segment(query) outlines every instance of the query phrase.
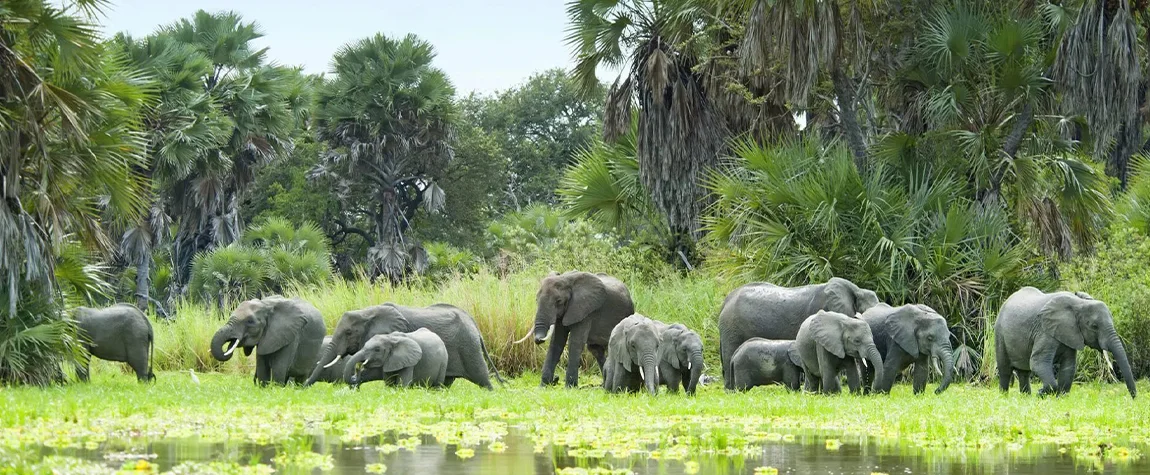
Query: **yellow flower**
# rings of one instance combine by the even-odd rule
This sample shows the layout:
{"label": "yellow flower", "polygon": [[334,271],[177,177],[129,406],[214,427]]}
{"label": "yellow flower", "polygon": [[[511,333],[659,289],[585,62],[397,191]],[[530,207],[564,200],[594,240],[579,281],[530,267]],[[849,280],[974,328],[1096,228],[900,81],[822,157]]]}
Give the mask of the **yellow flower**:
{"label": "yellow flower", "polygon": [[152,465],[147,460],[141,459],[136,462],[133,468],[133,470],[140,472],[148,472],[152,471]]}
{"label": "yellow flower", "polygon": [[754,469],[754,475],[778,475],[779,472],[777,468],[772,467],[768,466],[761,466]]}
{"label": "yellow flower", "polygon": [[381,474],[386,472],[387,468],[386,464],[378,463],[370,464],[365,467],[365,471],[369,473]]}
{"label": "yellow flower", "polygon": [[475,451],[470,448],[461,448],[456,451],[456,456],[462,459],[467,459],[472,457],[475,455]]}
{"label": "yellow flower", "polygon": [[842,445],[841,441],[837,439],[827,439],[825,443],[826,449],[832,451],[837,451]]}

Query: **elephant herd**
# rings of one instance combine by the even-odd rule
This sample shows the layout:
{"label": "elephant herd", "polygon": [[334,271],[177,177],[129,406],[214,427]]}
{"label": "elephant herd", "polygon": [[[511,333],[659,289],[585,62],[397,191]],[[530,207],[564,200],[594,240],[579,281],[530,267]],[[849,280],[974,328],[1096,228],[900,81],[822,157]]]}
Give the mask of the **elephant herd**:
{"label": "elephant herd", "polygon": [[[942,376],[935,393],[944,392],[954,377],[954,353],[946,320],[927,305],[891,306],[880,301],[876,293],[837,277],[823,283],[791,288],[761,282],[745,285],[727,294],[718,316],[719,348],[724,388],[737,391],[774,383],[810,392],[839,393],[844,376],[851,392],[889,393],[898,375],[913,364],[910,379],[914,393],[924,392],[932,361]],[[502,382],[473,318],[459,307],[440,303],[419,309],[389,303],[343,313],[330,337],[319,310],[303,300],[274,296],[242,302],[212,338],[210,351],[215,360],[228,361],[237,348],[256,353],[256,384],[345,382],[353,386],[376,380],[392,385],[446,387],[459,377],[491,390],[490,373]],[[658,392],[659,386],[694,394],[704,370],[702,337],[682,324],[662,322],[637,313],[625,283],[607,275],[575,271],[543,277],[537,294],[534,326],[517,344],[532,338],[538,345],[550,341],[541,373],[542,386],[557,384],[556,368],[565,349],[568,356],[564,384],[577,387],[584,348],[594,356],[603,376],[602,387],[611,392]],[[1029,393],[1032,372],[1044,383],[1039,395],[1067,393],[1075,376],[1077,352],[1085,346],[1111,353],[1132,398],[1136,396],[1135,380],[1107,305],[1082,292],[1045,292],[1026,286],[1006,299],[994,324],[995,353],[1001,390],[1007,391],[1016,375],[1022,392]],[[142,313],[127,304],[101,309],[78,308],[76,316],[91,356],[130,364],[141,381],[151,380],[152,328]],[[86,361],[77,374],[87,380]]]}

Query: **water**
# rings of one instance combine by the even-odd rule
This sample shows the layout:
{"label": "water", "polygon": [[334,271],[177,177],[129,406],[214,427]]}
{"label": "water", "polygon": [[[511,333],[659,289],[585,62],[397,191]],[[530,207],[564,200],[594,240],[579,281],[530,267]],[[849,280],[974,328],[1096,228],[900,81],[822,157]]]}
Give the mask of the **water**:
{"label": "water", "polygon": [[[339,438],[311,437],[283,445],[261,445],[245,443],[210,443],[192,439],[178,440],[162,439],[143,444],[107,442],[93,450],[38,448],[39,457],[64,456],[91,461],[90,468],[112,471],[144,457],[152,468],[163,472],[186,462],[225,462],[242,465],[261,463],[276,468],[278,473],[310,473],[357,474],[386,467],[387,474],[555,474],[568,467],[626,469],[638,474],[769,474],[771,466],[780,474],[983,474],[998,473],[1046,475],[1092,473],[1119,474],[1150,473],[1150,457],[1116,460],[1113,451],[1109,456],[1076,458],[1071,450],[1062,451],[1055,445],[1005,446],[980,451],[964,450],[926,449],[900,443],[880,442],[857,436],[843,437],[837,449],[828,444],[826,435],[805,434],[788,441],[764,442],[739,455],[721,455],[713,451],[694,453],[681,460],[653,459],[644,455],[625,458],[578,458],[569,456],[566,448],[546,446],[538,454],[531,439],[514,427],[502,440],[505,450],[496,453],[486,443],[472,448],[474,456],[460,457],[459,447],[438,445],[431,435],[421,436],[422,445],[380,450],[379,444],[396,440],[367,439],[363,444],[344,445]],[[277,465],[276,455],[281,452],[322,454],[311,457],[327,461],[326,470]],[[185,464],[185,474],[202,470]]]}

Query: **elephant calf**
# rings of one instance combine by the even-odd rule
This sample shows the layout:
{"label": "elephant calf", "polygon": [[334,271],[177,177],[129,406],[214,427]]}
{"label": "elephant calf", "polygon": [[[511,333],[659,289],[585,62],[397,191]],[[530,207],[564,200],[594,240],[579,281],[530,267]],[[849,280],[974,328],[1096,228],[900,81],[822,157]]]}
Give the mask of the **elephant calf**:
{"label": "elephant calf", "polygon": [[942,364],[942,379],[935,393],[939,394],[946,390],[953,377],[953,352],[950,340],[951,335],[945,319],[931,308],[924,305],[906,305],[894,307],[881,303],[863,313],[860,318],[869,325],[877,347],[884,360],[884,380],[874,379],[875,368],[869,367],[864,370],[864,383],[875,382],[879,392],[889,392],[897,375],[913,362],[913,392],[918,395],[925,389],[930,359],[937,358]]}
{"label": "elephant calf", "polygon": [[[104,360],[128,363],[137,375],[138,382],[152,381],[155,377],[151,365],[154,342],[153,330],[146,316],[136,307],[126,304],[118,304],[102,309],[79,307],[75,310],[75,318],[78,326],[86,340],[84,345],[90,355]],[[82,381],[89,381],[89,359],[85,359],[77,365],[77,376]]]}
{"label": "elephant calf", "polygon": [[802,360],[794,340],[772,340],[760,338],[752,338],[743,343],[736,351],[732,358],[733,385],[735,390],[747,390],[753,387],[774,384],[781,384],[793,391],[799,390],[802,372]]}
{"label": "elephant calf", "polygon": [[634,314],[620,321],[613,329],[609,341],[603,387],[610,392],[633,392],[645,387],[652,395],[657,394],[659,379],[659,348],[661,332],[666,325],[639,314]]}
{"label": "elephant calf", "polygon": [[874,366],[876,374],[876,385],[871,389],[877,391],[877,382],[883,379],[883,362],[875,343],[869,326],[864,321],[840,313],[820,311],[803,322],[797,334],[796,341],[804,370],[807,390],[812,392],[837,393],[841,390],[839,379],[840,373],[845,372],[851,392],[860,393],[859,375],[855,365],[855,358],[864,359]]}
{"label": "elephant calf", "polygon": [[411,332],[394,332],[382,335],[376,335],[369,339],[362,349],[353,355],[345,364],[343,375],[344,380],[353,387],[372,380],[382,380],[390,384],[408,387],[415,385],[441,388],[444,384],[448,361],[448,352],[442,339],[434,333],[424,328]]}
{"label": "elephant calf", "polygon": [[1004,303],[995,322],[995,346],[1000,388],[1004,392],[1009,389],[1014,374],[1018,375],[1020,391],[1029,394],[1031,372],[1037,374],[1044,384],[1039,395],[1068,393],[1075,376],[1077,352],[1085,346],[1112,353],[1132,398],[1136,397],[1136,385],[1124,348],[1116,332],[1111,314],[1107,306],[1085,294],[1065,292],[1045,293],[1033,287],[1024,287],[1010,296]]}
{"label": "elephant calf", "polygon": [[704,366],[702,353],[703,349],[701,337],[695,332],[680,324],[673,324],[661,329],[658,372],[660,384],[666,385],[670,392],[677,392],[681,384],[687,395],[693,395],[697,388]]}

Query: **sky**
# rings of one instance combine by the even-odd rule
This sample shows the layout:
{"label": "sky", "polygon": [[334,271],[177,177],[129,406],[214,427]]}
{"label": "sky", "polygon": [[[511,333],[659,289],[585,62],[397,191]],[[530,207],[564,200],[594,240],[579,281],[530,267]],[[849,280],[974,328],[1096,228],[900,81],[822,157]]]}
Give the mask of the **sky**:
{"label": "sky", "polygon": [[510,88],[523,82],[533,73],[556,67],[569,69],[572,62],[570,50],[564,41],[566,25],[564,0],[320,0],[113,0],[101,21],[107,37],[124,30],[134,36],[145,36],[159,27],[193,15],[199,8],[212,12],[224,10],[238,11],[246,21],[255,21],[266,35],[256,42],[259,47],[268,47],[268,57],[279,64],[303,66],[308,73],[329,72],[332,55],[344,44],[381,32],[394,38],[413,33],[433,44],[438,53],[434,64],[448,74],[459,93],[487,93]]}

